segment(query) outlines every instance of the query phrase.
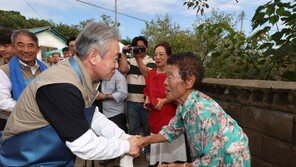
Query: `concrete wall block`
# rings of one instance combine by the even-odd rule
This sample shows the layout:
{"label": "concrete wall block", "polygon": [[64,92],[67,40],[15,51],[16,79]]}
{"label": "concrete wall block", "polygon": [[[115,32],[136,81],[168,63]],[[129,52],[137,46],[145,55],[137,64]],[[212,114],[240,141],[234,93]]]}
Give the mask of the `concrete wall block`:
{"label": "concrete wall block", "polygon": [[288,166],[295,167],[296,167],[296,146],[294,145],[291,149],[290,155],[289,159],[290,158],[288,161]]}
{"label": "concrete wall block", "polygon": [[242,106],[241,109],[241,125],[244,127],[248,128],[257,132],[262,132],[263,126],[262,122],[263,118],[263,114],[262,112],[258,112],[252,108],[248,107],[250,106]]}
{"label": "concrete wall block", "polygon": [[241,115],[242,126],[253,130],[264,134],[278,139],[281,139],[288,142],[292,142],[293,132],[293,120],[295,116],[294,114],[285,113],[267,110],[254,107],[244,107],[240,110],[242,110],[242,117]]}
{"label": "concrete wall block", "polygon": [[288,165],[288,161],[290,161],[291,150],[290,149],[292,145],[289,143],[284,142],[270,137],[265,136],[263,137],[262,148],[262,156],[260,156],[260,158],[270,164],[282,167],[287,167]]}
{"label": "concrete wall block", "polygon": [[241,122],[242,116],[242,112],[241,114],[242,110],[241,112],[242,105],[236,103],[232,103],[221,101],[217,102],[219,103],[226,113],[232,117],[232,118],[236,120],[239,125],[242,126],[242,120]]}
{"label": "concrete wall block", "polygon": [[262,160],[255,157],[252,157],[251,162],[251,166],[254,167],[275,167],[275,166],[268,163]]}
{"label": "concrete wall block", "polygon": [[258,157],[262,157],[262,147],[263,135],[261,134],[246,128],[243,128],[243,130],[248,137],[249,141],[249,146],[251,153],[252,156]]}

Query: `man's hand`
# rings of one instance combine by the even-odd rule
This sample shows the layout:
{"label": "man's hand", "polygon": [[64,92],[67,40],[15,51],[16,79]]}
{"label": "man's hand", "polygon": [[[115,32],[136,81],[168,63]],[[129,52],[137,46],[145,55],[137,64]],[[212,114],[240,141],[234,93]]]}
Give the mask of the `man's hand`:
{"label": "man's hand", "polygon": [[126,53],[130,53],[130,45],[126,45],[124,46],[123,47],[121,53],[126,55]]}
{"label": "man's hand", "polygon": [[101,100],[105,99],[105,94],[101,93],[99,93],[96,98],[97,100]]}
{"label": "man's hand", "polygon": [[150,136],[145,136],[147,137],[143,137],[139,139],[138,144],[137,142],[138,147],[145,147],[150,144],[149,142]]}
{"label": "man's hand", "polygon": [[138,146],[137,144],[142,137],[138,135],[134,136],[133,136],[129,138],[128,137],[128,141],[130,145],[130,149],[128,154],[134,157],[136,157],[140,156],[140,152],[142,147]]}

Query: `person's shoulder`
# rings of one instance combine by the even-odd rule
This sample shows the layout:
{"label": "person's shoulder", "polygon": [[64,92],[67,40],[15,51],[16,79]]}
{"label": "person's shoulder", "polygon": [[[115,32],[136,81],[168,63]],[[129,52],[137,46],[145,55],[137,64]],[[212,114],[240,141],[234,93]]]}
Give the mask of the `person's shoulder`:
{"label": "person's shoulder", "polygon": [[8,77],[9,71],[9,64],[10,63],[6,64],[0,66],[0,70],[2,70]]}
{"label": "person's shoulder", "polygon": [[4,65],[5,64],[4,59],[3,57],[0,57],[0,66]]}
{"label": "person's shoulder", "polygon": [[0,64],[0,69],[4,69],[9,68],[9,63],[1,65]]}
{"label": "person's shoulder", "polygon": [[121,80],[126,80],[125,75],[123,74],[118,70],[116,70],[114,76],[113,77],[118,79]]}

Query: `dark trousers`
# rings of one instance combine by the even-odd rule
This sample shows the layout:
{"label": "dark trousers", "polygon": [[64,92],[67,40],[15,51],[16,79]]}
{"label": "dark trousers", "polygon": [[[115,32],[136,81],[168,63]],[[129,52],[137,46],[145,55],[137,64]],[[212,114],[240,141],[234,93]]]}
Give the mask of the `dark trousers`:
{"label": "dark trousers", "polygon": [[120,113],[122,114],[119,114],[113,117],[107,118],[113,122],[120,128],[127,133],[128,131],[126,124],[126,117],[124,113]]}

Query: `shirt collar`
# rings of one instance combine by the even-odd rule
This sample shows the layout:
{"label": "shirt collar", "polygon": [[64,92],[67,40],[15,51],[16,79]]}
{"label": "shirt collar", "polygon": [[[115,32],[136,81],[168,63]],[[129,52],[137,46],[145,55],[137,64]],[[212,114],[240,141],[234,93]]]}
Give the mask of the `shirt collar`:
{"label": "shirt collar", "polygon": [[36,74],[34,73],[38,70],[39,66],[39,65],[35,59],[35,65],[32,67],[23,62],[19,59],[19,61],[23,66],[31,69],[32,74]]}
{"label": "shirt collar", "polygon": [[196,97],[198,96],[197,91],[192,91],[187,98],[184,104],[184,105],[179,104],[177,112],[179,112],[176,114],[181,114],[182,118],[184,119],[187,113],[189,113],[192,109],[193,108],[196,101]]}

